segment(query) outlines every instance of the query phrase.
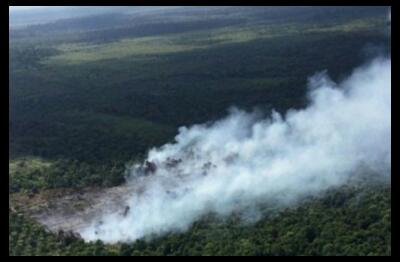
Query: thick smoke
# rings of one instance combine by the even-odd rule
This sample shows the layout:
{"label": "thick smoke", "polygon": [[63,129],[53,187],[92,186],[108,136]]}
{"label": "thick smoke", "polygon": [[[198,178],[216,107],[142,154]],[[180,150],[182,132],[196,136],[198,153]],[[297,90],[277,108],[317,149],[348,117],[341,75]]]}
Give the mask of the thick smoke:
{"label": "thick smoke", "polygon": [[346,80],[337,85],[324,74],[318,74],[310,79],[309,106],[302,110],[291,110],[283,116],[273,111],[269,118],[257,113],[248,113],[234,108],[227,117],[210,125],[197,125],[180,128],[174,143],[149,151],[146,165],[132,167],[132,176],[129,182],[136,187],[126,204],[130,209],[123,214],[108,214],[101,217],[90,227],[79,233],[87,240],[101,239],[106,242],[130,241],[147,236],[185,230],[194,222],[206,214],[213,213],[223,217],[239,212],[252,216],[260,205],[288,206],[305,197],[315,195],[333,186],[338,186],[345,183],[360,170],[381,176],[390,174],[391,168],[391,60],[380,58],[357,70]]}

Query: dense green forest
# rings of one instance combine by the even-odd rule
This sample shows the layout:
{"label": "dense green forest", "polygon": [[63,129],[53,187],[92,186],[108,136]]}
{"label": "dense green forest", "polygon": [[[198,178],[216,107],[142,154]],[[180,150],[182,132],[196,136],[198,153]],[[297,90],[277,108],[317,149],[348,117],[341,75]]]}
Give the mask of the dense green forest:
{"label": "dense green forest", "polygon": [[[25,26],[10,27],[9,100],[9,193],[36,195],[50,189],[118,186],[123,183],[127,164],[142,160],[149,149],[171,141],[177,133],[177,127],[215,120],[226,115],[228,107],[235,106],[249,110],[259,108],[284,112],[291,108],[300,108],[306,105],[307,78],[317,72],[325,69],[334,80],[341,80],[357,66],[377,55],[390,55],[390,36],[386,30],[387,7],[265,7],[227,8],[187,8],[140,14],[119,11],[69,18]],[[106,245],[100,242],[86,244],[81,240],[51,233],[16,208],[18,200],[10,201],[9,220],[9,255],[329,255],[391,255],[390,185],[371,186],[367,183],[337,190],[320,199],[311,200],[303,206],[285,211],[275,217],[267,217],[253,225],[242,225],[233,218],[223,222],[206,219],[193,225],[188,232],[163,236],[149,241],[139,240],[131,244]]]}

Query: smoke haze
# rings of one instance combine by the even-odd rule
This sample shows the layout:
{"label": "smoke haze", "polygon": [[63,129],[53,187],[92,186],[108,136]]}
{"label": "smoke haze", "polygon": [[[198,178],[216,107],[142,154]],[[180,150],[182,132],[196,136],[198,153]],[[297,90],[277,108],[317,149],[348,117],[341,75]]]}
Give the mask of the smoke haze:
{"label": "smoke haze", "polygon": [[224,218],[232,213],[242,211],[244,218],[256,220],[259,216],[258,206],[269,204],[282,207],[290,205],[305,197],[314,196],[329,188],[342,185],[358,172],[366,172],[376,175],[389,177],[391,168],[391,59],[378,58],[367,65],[355,70],[351,76],[343,82],[336,84],[324,73],[317,74],[309,80],[309,106],[301,110],[290,110],[283,116],[276,112],[266,116],[259,112],[248,113],[237,109],[232,109],[227,117],[212,124],[206,124],[180,128],[174,143],[150,150],[147,159],[152,166],[152,173],[146,176],[143,166],[132,166],[128,183],[141,187],[133,191],[126,204],[130,209],[124,214],[105,214],[94,221],[93,225],[79,233],[87,240],[101,239],[106,242],[131,241],[147,236],[185,230],[203,216],[212,213]]}

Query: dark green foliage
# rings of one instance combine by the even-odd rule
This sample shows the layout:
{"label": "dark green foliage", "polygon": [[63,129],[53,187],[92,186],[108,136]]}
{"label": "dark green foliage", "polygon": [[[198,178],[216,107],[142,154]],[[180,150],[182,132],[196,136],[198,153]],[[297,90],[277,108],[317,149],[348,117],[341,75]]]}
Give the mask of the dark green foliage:
{"label": "dark green foliage", "polygon": [[288,209],[277,215],[265,218],[255,224],[244,225],[233,217],[223,222],[207,219],[195,223],[187,232],[171,234],[148,241],[140,240],[130,244],[105,245],[99,241],[90,243],[85,243],[78,239],[67,242],[58,239],[54,234],[46,233],[43,228],[23,216],[13,212],[9,212],[9,236],[10,242],[9,255],[119,255],[123,256],[138,255],[264,255],[268,256],[283,255],[391,255],[391,196],[390,187],[386,185],[380,186],[365,186],[361,188],[347,187],[329,193],[324,198],[310,201],[294,209]]}
{"label": "dark green foliage", "polygon": [[37,192],[41,189],[56,188],[81,188],[91,186],[106,186],[106,187],[119,185],[125,181],[124,176],[125,172],[125,163],[119,162],[120,163],[101,165],[91,165],[84,162],[73,160],[56,160],[49,168],[41,169],[24,170],[22,173],[18,171],[10,177],[9,184],[9,189],[10,193],[18,192],[22,191],[27,192]]}
{"label": "dark green foliage", "polygon": [[[65,157],[86,161],[114,159],[128,159],[144,152],[152,146],[163,144],[173,138],[176,127],[213,120],[225,116],[227,108],[233,105],[249,110],[258,105],[283,112],[289,108],[303,107],[306,103],[305,93],[307,77],[318,71],[327,69],[329,74],[336,80],[346,75],[356,66],[363,62],[364,55],[361,51],[365,43],[378,43],[384,41],[384,36],[378,31],[366,31],[309,33],[305,34],[300,33],[280,37],[260,39],[242,43],[232,43],[194,51],[160,55],[153,55],[148,59],[138,56],[68,65],[60,64],[43,65],[34,69],[19,68],[10,72],[11,83],[10,90],[10,155],[33,155],[47,157]],[[147,120],[154,124],[151,132],[138,132],[133,125],[125,132],[117,132],[119,122],[132,120]],[[121,119],[106,122],[112,118]]]}
{"label": "dark green foliage", "polygon": [[21,69],[31,69],[39,66],[39,62],[43,59],[49,56],[55,55],[59,52],[55,49],[50,47],[37,47],[33,45],[26,45],[15,48],[11,46],[10,53],[10,71]]}

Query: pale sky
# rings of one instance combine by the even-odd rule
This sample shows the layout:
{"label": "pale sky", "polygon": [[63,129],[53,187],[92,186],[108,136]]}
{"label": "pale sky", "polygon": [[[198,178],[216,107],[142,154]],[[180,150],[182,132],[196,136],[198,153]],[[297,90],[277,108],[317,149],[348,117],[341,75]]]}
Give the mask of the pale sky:
{"label": "pale sky", "polygon": [[45,7],[46,6],[10,6],[9,8],[13,10],[28,10],[37,9]]}

